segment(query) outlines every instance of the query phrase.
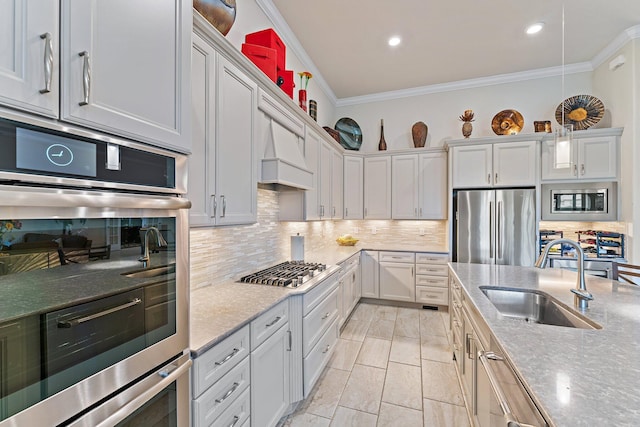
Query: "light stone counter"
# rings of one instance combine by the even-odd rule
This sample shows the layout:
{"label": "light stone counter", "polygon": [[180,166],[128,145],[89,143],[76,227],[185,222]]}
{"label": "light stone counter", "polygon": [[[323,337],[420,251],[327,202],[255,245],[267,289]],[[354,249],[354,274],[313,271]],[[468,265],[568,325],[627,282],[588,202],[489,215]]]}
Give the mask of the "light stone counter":
{"label": "light stone counter", "polygon": [[[286,288],[252,284],[239,283],[232,280],[210,286],[193,289],[193,283],[190,298],[190,345],[192,356],[197,358],[213,346],[257,317],[279,302],[291,295],[307,292],[312,288],[304,286],[300,288]],[[305,250],[305,260],[309,262],[317,262],[329,265],[337,265],[364,249],[375,250],[392,250],[447,253],[440,248],[426,248],[422,246],[418,248],[376,247],[342,246],[337,245],[321,250],[313,251]]]}
{"label": "light stone counter", "polygon": [[640,397],[637,392],[640,381],[640,288],[586,275],[587,287],[594,297],[584,315],[602,326],[602,330],[587,330],[529,323],[502,317],[478,287],[486,285],[540,290],[553,296],[569,307],[574,308],[573,295],[569,290],[576,285],[576,272],[558,269],[540,269],[524,267],[450,263],[451,267],[474,304],[539,404],[555,426],[579,427],[604,426],[632,426],[640,424]]}

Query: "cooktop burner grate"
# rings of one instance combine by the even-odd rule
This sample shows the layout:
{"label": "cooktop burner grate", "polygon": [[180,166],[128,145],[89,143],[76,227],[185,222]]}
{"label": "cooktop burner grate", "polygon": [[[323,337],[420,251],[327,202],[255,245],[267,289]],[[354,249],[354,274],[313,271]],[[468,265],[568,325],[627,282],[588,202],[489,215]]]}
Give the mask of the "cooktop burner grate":
{"label": "cooktop burner grate", "polygon": [[316,274],[325,270],[327,265],[316,263],[309,263],[301,261],[287,261],[269,268],[241,277],[240,282],[248,283],[261,284],[276,286],[283,286],[296,287],[307,281]]}

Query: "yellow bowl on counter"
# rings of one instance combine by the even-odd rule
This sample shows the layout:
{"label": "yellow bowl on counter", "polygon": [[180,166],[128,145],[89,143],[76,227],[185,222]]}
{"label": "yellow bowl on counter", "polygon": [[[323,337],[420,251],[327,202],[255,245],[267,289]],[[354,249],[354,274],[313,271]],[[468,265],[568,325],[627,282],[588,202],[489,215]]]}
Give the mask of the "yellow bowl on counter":
{"label": "yellow bowl on counter", "polygon": [[353,246],[360,240],[353,238],[339,238],[335,241],[341,246]]}

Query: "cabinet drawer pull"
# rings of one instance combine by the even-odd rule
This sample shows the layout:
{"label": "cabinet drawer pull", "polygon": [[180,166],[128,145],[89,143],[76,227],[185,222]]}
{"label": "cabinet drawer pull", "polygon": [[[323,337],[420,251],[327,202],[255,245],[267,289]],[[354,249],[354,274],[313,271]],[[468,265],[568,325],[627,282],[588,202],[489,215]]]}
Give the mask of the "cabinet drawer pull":
{"label": "cabinet drawer pull", "polygon": [[230,427],[235,427],[235,426],[239,420],[240,419],[238,415],[234,416],[233,421],[229,426]]}
{"label": "cabinet drawer pull", "polygon": [[322,316],[321,320],[324,320],[328,318],[330,314],[328,311],[326,314]]}
{"label": "cabinet drawer pull", "polygon": [[278,317],[277,317],[271,322],[265,325],[266,327],[270,327],[277,323],[281,318],[279,315]]}
{"label": "cabinet drawer pull", "polygon": [[324,354],[328,352],[330,349],[330,345],[326,345],[326,346],[322,353]]}
{"label": "cabinet drawer pull", "polygon": [[48,93],[51,91],[51,87],[53,70],[53,63],[54,59],[53,50],[53,42],[51,34],[48,31],[39,37],[45,41],[44,60],[44,79],[45,87],[39,91],[42,94]]}
{"label": "cabinet drawer pull", "polygon": [[439,297],[437,295],[433,295],[429,294],[428,295],[424,295],[425,298],[435,299]]}
{"label": "cabinet drawer pull", "polygon": [[228,361],[240,351],[240,349],[236,348],[234,348],[232,352],[227,355],[223,360],[214,363],[218,366],[222,365]]}
{"label": "cabinet drawer pull", "polygon": [[82,76],[83,90],[83,100],[78,104],[81,106],[88,105],[89,103],[91,83],[91,76],[90,57],[87,51],[79,52],[79,56],[83,58],[83,72]]}
{"label": "cabinet drawer pull", "polygon": [[220,398],[215,400],[216,403],[221,403],[223,402],[233,394],[240,384],[238,382],[234,382],[232,386],[225,394],[225,395]]}

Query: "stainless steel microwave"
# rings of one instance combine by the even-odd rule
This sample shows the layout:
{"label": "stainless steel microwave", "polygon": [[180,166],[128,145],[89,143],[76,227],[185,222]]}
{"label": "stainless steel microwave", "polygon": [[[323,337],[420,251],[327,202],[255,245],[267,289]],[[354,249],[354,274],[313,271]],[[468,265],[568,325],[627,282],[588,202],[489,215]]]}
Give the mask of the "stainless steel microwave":
{"label": "stainless steel microwave", "polygon": [[542,184],[542,220],[551,220],[590,221],[614,221],[618,219],[617,210],[618,199],[617,194],[617,182],[598,182],[594,183]]}

